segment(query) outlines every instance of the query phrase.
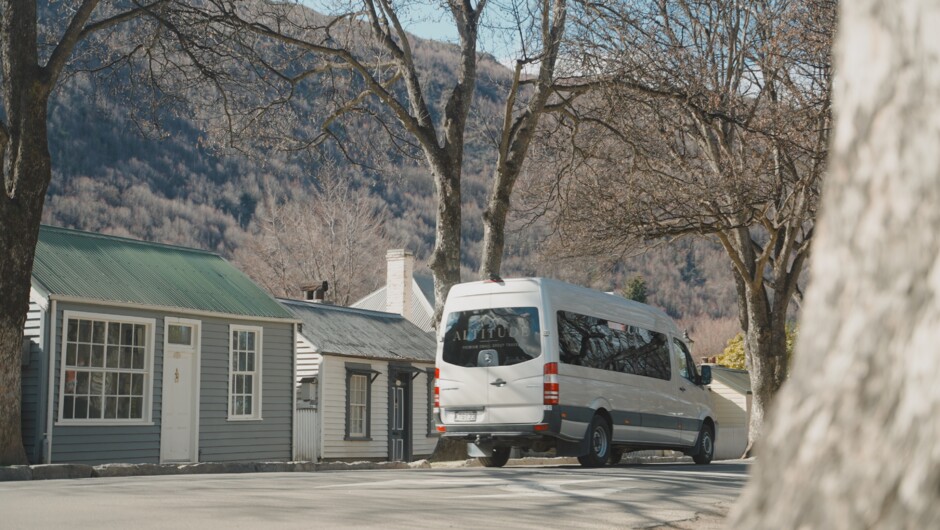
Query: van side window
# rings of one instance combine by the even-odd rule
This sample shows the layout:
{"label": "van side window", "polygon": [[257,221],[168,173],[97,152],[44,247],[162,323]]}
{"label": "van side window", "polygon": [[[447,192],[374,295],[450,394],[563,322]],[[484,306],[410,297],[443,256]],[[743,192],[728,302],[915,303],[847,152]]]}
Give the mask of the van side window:
{"label": "van side window", "polygon": [[673,340],[676,350],[677,364],[679,368],[680,375],[691,382],[697,384],[698,378],[696,367],[689,351],[685,344],[679,340],[674,338]]}
{"label": "van side window", "polygon": [[560,360],[564,363],[666,380],[671,378],[668,341],[665,335],[638,327],[565,311],[557,312],[558,319]]}

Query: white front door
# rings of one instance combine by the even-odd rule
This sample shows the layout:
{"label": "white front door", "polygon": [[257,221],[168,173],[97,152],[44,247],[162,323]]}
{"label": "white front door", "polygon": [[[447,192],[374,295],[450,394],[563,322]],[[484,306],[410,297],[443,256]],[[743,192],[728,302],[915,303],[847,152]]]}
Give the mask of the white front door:
{"label": "white front door", "polygon": [[199,354],[200,322],[186,319],[167,318],[165,322],[161,426],[161,462],[196,462],[198,458]]}

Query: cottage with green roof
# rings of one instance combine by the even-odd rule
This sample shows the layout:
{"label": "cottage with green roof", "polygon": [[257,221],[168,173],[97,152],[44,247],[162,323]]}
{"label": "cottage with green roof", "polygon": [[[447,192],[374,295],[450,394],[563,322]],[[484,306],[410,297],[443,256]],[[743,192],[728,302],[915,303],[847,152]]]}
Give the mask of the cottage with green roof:
{"label": "cottage with green roof", "polygon": [[215,253],[72,230],[42,226],[36,251],[23,360],[23,441],[31,463],[141,463],[271,461],[291,461],[294,402],[294,338],[299,321],[241,272]]}

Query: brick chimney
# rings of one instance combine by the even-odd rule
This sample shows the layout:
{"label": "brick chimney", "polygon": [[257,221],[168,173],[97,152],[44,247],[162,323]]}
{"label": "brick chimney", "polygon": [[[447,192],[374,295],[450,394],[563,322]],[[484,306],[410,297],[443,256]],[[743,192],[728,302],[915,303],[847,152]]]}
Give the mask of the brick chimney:
{"label": "brick chimney", "polygon": [[387,251],[386,308],[387,312],[399,314],[407,318],[411,318],[414,254],[403,249],[395,249]]}

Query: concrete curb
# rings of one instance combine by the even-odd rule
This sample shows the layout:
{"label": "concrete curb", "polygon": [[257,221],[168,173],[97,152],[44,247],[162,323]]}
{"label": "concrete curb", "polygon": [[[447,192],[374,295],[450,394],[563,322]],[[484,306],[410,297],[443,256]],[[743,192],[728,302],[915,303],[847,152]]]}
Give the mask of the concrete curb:
{"label": "concrete curb", "polygon": [[[476,458],[464,460],[430,463],[427,459],[411,462],[375,462],[369,461],[347,462],[262,462],[228,463],[162,464],[106,464],[93,466],[77,464],[49,464],[0,467],[0,482],[14,481],[145,476],[211,474],[314,472],[327,471],[423,469],[436,469],[482,467]],[[568,457],[527,457],[510,459],[507,467],[578,465],[577,459]],[[632,457],[627,454],[619,464],[680,463],[691,462],[691,458],[682,456],[648,456]]]}
{"label": "concrete curb", "polygon": [[325,471],[393,469],[428,469],[432,466],[426,459],[413,462],[326,462],[322,463],[304,462],[265,462],[231,463],[159,464],[106,464],[93,466],[76,464],[49,464],[0,467],[0,482],[10,481],[146,476],[212,474],[312,472]]}

